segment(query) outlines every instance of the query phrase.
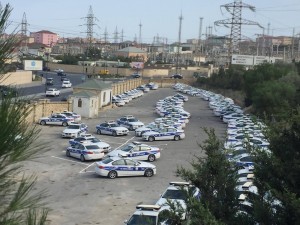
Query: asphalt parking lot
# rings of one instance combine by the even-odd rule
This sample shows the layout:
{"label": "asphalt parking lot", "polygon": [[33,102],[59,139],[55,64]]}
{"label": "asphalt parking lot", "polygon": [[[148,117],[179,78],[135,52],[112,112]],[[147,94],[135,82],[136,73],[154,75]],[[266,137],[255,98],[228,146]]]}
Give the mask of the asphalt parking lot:
{"label": "asphalt parking lot", "polygon": [[[48,126],[42,127],[40,140],[48,141],[51,149],[38,158],[26,163],[25,170],[28,174],[35,173],[38,177],[36,190],[47,189],[46,205],[52,209],[48,217],[52,225],[80,225],[91,224],[120,225],[133,213],[137,204],[154,204],[170,181],[176,181],[181,179],[175,176],[175,171],[178,166],[184,166],[188,167],[195,154],[199,155],[203,154],[198,145],[204,141],[207,137],[202,127],[214,128],[218,137],[225,138],[226,127],[219,118],[214,117],[206,102],[198,97],[189,97],[189,101],[185,103],[184,109],[192,114],[190,121],[185,129],[186,139],[178,141],[155,141],[148,144],[161,147],[161,158],[152,163],[157,166],[157,174],[150,178],[142,177],[132,177],[111,179],[97,176],[94,172],[94,162],[83,162],[65,156],[65,150],[68,145],[68,139],[62,139],[60,135],[64,128],[59,126]],[[146,94],[142,97],[132,101],[124,107],[112,109],[103,112],[98,119],[82,119],[89,127],[89,132],[111,145],[113,149],[132,141],[141,141],[141,138],[135,137],[132,130],[128,136],[114,137],[106,135],[97,135],[95,127],[102,121],[115,120],[124,115],[133,115],[146,124],[158,117],[154,110],[156,101],[167,96],[175,94],[175,90],[168,88],[163,88]]]}

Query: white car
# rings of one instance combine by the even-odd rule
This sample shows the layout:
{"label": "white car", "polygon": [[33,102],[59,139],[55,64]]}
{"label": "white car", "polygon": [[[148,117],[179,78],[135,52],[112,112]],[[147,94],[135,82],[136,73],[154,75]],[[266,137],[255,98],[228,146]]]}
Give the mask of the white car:
{"label": "white car", "polygon": [[[157,202],[156,201],[156,205],[163,206],[169,208],[171,207],[167,204],[168,200],[174,203],[177,202],[181,206],[183,210],[187,211],[186,199],[187,201],[187,196],[185,192],[183,191],[185,190],[192,194],[193,197],[199,200],[200,198],[200,190],[196,187],[187,182],[170,182],[168,187]],[[182,218],[182,219],[186,220],[186,213],[183,213]]]}
{"label": "white car", "polygon": [[81,121],[81,115],[78,114],[74,112],[70,112],[70,111],[65,110],[60,114],[63,114],[69,117],[73,117],[75,122],[77,122]]}
{"label": "white car", "polygon": [[127,135],[128,135],[129,131],[128,129],[117,124],[116,122],[112,121],[107,121],[109,122],[105,122],[98,125],[96,125],[96,130],[97,134],[106,134],[114,136]]}
{"label": "white car", "polygon": [[126,157],[137,160],[146,160],[150,162],[152,162],[159,158],[160,158],[160,149],[157,147],[150,146],[139,142],[134,142],[130,143],[114,150],[109,153],[108,152],[108,156],[117,156]]}
{"label": "white car", "polygon": [[67,126],[75,121],[73,117],[69,117],[65,115],[61,114],[52,114],[51,116],[47,117],[43,117],[39,119],[38,123],[41,125],[58,125]]}
{"label": "white car", "polygon": [[88,142],[89,143],[78,143],[73,146],[68,147],[66,151],[66,156],[71,157],[77,158],[81,160],[83,162],[87,160],[94,160],[101,159],[105,156],[105,152],[96,144]]}
{"label": "white car", "polygon": [[95,163],[95,171],[98,175],[107,177],[113,179],[117,177],[126,176],[143,176],[150,177],[156,174],[156,166],[147,162],[143,162],[132,160],[132,159],[116,157],[105,157],[103,160]]}
{"label": "white car", "polygon": [[46,91],[46,95],[45,93],[46,97],[49,96],[55,96],[53,97],[58,96],[60,95],[60,91],[58,89],[54,88],[48,88]]}
{"label": "white car", "polygon": [[83,134],[78,137],[70,140],[69,143],[72,146],[74,146],[79,143],[92,143],[98,146],[102,152],[107,153],[111,150],[111,146],[108,143],[104,142],[90,134]]}
{"label": "white car", "polygon": [[83,123],[79,124],[71,123],[73,124],[70,124],[67,128],[63,130],[62,134],[61,134],[63,138],[74,138],[79,137],[82,133],[86,133],[88,129],[87,125]]}
{"label": "white car", "polygon": [[62,82],[62,88],[71,88],[72,87],[72,83],[70,81],[66,80]]}
{"label": "white car", "polygon": [[162,123],[154,123],[156,122],[152,123],[154,122],[150,123],[147,125],[136,129],[135,132],[135,136],[140,137],[142,137],[142,134],[149,131],[155,130],[161,128],[162,128],[166,125]]}
{"label": "white car", "polygon": [[117,123],[121,126],[128,128],[130,130],[134,130],[140,127],[143,127],[144,125],[144,123],[143,123],[131,115],[126,115],[128,116],[121,117],[121,118],[117,120]]}
{"label": "white car", "polygon": [[64,72],[64,70],[62,69],[56,69],[53,71],[59,73],[60,72]]}
{"label": "white car", "polygon": [[181,130],[171,127],[166,127],[168,128],[163,128],[158,131],[153,131],[145,132],[142,136],[143,140],[150,141],[150,142],[158,140],[173,140],[177,141],[185,138],[185,134],[183,130]]}
{"label": "white car", "polygon": [[125,220],[124,223],[127,225],[141,225],[145,224],[158,225],[163,225],[167,223],[165,223],[160,221],[160,215],[159,215],[162,211],[166,209],[166,207],[162,207],[158,205],[137,205],[136,208],[136,210],[130,218],[129,220]]}

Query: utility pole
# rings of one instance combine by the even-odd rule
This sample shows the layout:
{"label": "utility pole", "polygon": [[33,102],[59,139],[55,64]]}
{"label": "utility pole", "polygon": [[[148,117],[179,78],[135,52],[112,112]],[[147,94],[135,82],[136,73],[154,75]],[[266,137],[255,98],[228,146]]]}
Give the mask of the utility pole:
{"label": "utility pole", "polygon": [[233,53],[239,51],[239,44],[241,40],[241,26],[244,25],[255,25],[261,27],[263,27],[257,23],[257,22],[252,21],[248,20],[242,18],[242,10],[245,8],[249,9],[254,12],[256,7],[243,3],[242,4],[242,0],[234,0],[234,2],[225,5],[221,5],[221,7],[223,7],[232,15],[231,19],[219,20],[214,23],[217,27],[221,25],[226,27],[231,26],[230,39],[229,47],[228,52],[229,62],[231,62],[231,58]]}
{"label": "utility pole", "polygon": [[142,25],[140,21],[139,26],[139,41],[140,47],[142,50]]}
{"label": "utility pole", "polygon": [[200,17],[199,31],[198,38],[198,51],[201,52],[201,46],[202,42],[201,44],[202,31],[203,21],[203,17]]}
{"label": "utility pole", "polygon": [[178,40],[177,47],[176,62],[176,74],[178,74],[179,60],[180,49],[181,43],[181,36],[182,22],[183,18],[182,16],[182,12],[179,18],[179,27]]}
{"label": "utility pole", "polygon": [[25,12],[24,11],[21,25],[21,52],[23,53],[25,50],[27,53],[27,27],[28,25]]}

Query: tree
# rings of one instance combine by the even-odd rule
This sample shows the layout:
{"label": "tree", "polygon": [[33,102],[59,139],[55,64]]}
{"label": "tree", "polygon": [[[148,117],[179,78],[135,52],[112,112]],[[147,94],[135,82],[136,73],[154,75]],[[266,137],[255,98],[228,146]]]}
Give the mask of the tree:
{"label": "tree", "polygon": [[[43,195],[43,191],[34,194],[32,193],[36,180],[36,176],[32,175],[27,177],[22,171],[22,162],[31,158],[35,157],[42,152],[46,150],[45,146],[36,142],[40,130],[25,121],[30,111],[30,108],[25,101],[8,96],[0,101],[0,122],[1,126],[0,133],[0,217],[0,225],[15,225],[26,224],[30,225],[41,224],[45,224],[48,211],[41,202]],[[13,34],[8,40],[1,39],[0,44],[0,72],[4,71],[5,67],[5,60],[9,58],[15,47],[18,41]],[[12,10],[8,3],[5,7],[0,6],[0,26],[1,36],[3,36],[9,16]],[[0,76],[0,83],[3,78]]]}
{"label": "tree", "polygon": [[213,130],[204,129],[208,136],[208,139],[204,141],[204,145],[199,145],[206,155],[206,157],[195,156],[196,159],[191,163],[192,170],[181,167],[177,169],[177,174],[200,189],[201,196],[199,202],[193,201],[189,205],[189,213],[193,224],[234,224],[235,218],[238,208],[238,201],[235,193],[236,179],[236,173],[230,162],[226,158],[225,154],[221,151],[222,147],[222,143],[216,136]]}
{"label": "tree", "polygon": [[252,215],[259,224],[300,224],[300,188],[299,190],[300,181],[299,177],[300,171],[300,110],[299,108],[293,112],[290,117],[285,120],[278,123],[272,124],[268,133],[270,144],[269,148],[271,152],[260,151],[255,154],[255,178],[254,183],[258,189],[258,197],[254,196],[253,205],[254,211]]}

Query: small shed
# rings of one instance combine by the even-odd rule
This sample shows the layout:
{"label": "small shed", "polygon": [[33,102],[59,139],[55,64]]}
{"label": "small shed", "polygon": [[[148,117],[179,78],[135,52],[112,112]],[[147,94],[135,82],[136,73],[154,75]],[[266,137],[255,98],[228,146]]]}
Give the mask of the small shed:
{"label": "small shed", "polygon": [[95,94],[91,92],[87,91],[81,91],[71,95],[73,110],[73,112],[75,112],[79,114],[83,117],[89,118],[93,118],[98,116],[99,109],[98,100],[98,96]]}
{"label": "small shed", "polygon": [[101,108],[102,108],[110,104],[111,104],[112,92],[112,82],[107,82],[95,79],[89,79],[82,83],[73,87],[73,93],[74,95],[81,92],[89,92],[98,97],[98,109],[101,110]]}

